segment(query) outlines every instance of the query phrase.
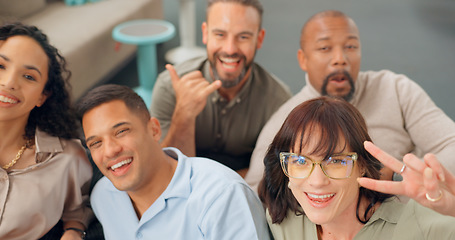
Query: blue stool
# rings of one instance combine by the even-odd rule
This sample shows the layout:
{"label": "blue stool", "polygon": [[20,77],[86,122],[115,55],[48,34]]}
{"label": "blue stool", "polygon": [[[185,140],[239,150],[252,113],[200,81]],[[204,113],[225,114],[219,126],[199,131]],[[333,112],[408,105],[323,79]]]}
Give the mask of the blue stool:
{"label": "blue stool", "polygon": [[146,19],[135,20],[122,23],[118,25],[113,29],[112,34],[113,39],[121,43],[137,45],[137,60],[139,80],[139,87],[134,89],[143,99],[148,107],[150,108],[152,91],[157,77],[157,63],[156,44],[167,41],[175,35],[175,27],[170,23],[164,20]]}

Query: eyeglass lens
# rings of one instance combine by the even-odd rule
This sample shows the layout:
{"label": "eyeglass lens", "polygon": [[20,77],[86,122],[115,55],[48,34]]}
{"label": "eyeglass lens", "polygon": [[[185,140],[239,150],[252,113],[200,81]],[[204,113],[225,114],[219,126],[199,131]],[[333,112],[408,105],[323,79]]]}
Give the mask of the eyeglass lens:
{"label": "eyeglass lens", "polygon": [[284,165],[284,169],[290,177],[299,178],[305,178],[309,176],[313,170],[315,166],[313,165],[320,165],[322,169],[327,176],[331,178],[348,178],[352,171],[354,159],[353,160],[353,155],[336,155],[332,156],[327,159],[322,161],[319,163],[315,162],[307,157],[294,154],[287,154],[282,156]]}

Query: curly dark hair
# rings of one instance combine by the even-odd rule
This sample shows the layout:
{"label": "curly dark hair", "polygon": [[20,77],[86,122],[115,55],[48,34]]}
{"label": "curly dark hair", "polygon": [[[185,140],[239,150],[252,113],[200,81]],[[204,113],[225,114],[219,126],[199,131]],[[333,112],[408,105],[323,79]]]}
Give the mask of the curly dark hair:
{"label": "curly dark hair", "polygon": [[[321,137],[315,149],[309,151],[314,154],[321,154],[325,159],[335,152],[341,138],[345,138],[345,148],[348,147],[358,154],[357,165],[365,172],[363,176],[379,180],[382,164],[363,148],[364,141],[371,141],[365,121],[358,110],[348,102],[340,98],[320,97],[306,102],[299,105],[290,113],[270,145],[264,160],[265,169],[263,178],[258,188],[259,196],[269,210],[273,223],[281,223],[286,217],[289,209],[299,215],[304,213],[288,186],[289,179],[282,170],[279,158],[279,152],[288,152],[291,148],[296,152],[301,152],[309,143],[310,139],[309,135],[315,131],[319,131]],[[393,196],[360,187],[357,205],[356,215],[359,222],[366,223],[369,212],[376,203],[380,203]],[[362,196],[370,202],[364,213],[359,213],[360,201]],[[293,149],[298,142],[301,149]]]}
{"label": "curly dark hair", "polygon": [[78,125],[75,113],[71,106],[71,103],[69,91],[70,87],[69,80],[71,73],[66,67],[66,61],[55,47],[50,44],[46,35],[41,30],[34,26],[25,25],[17,22],[15,23],[8,23],[0,27],[0,40],[5,40],[14,36],[27,36],[35,40],[41,46],[48,57],[49,61],[49,70],[47,82],[44,88],[43,93],[47,95],[47,99],[41,107],[35,107],[30,113],[27,124],[25,128],[25,139],[32,139],[37,128],[53,136],[59,137],[67,139],[79,137]]}

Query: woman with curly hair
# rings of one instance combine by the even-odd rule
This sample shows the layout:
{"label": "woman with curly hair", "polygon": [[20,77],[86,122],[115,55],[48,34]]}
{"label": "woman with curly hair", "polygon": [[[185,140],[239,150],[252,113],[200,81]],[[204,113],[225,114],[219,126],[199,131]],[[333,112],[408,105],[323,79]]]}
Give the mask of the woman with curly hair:
{"label": "woman with curly hair", "polygon": [[78,138],[78,125],[74,114],[70,106],[70,97],[67,87],[70,74],[65,68],[66,62],[57,49],[49,44],[47,37],[36,27],[15,23],[0,26],[0,166],[0,239],[38,239],[44,235],[62,219],[65,230],[61,239],[81,239],[89,221],[93,215],[87,203],[92,170],[86,154]]}
{"label": "woman with curly hair", "polygon": [[267,209],[268,222],[275,240],[294,239],[304,240],[339,239],[455,239],[455,218],[442,215],[411,200],[406,204],[399,202],[394,196],[361,187],[357,181],[358,178],[379,179],[382,166],[380,162],[364,148],[370,140],[365,122],[359,111],[345,100],[326,97],[321,97],[301,103],[291,112],[271,144],[264,160],[265,172],[259,188],[259,194]]}

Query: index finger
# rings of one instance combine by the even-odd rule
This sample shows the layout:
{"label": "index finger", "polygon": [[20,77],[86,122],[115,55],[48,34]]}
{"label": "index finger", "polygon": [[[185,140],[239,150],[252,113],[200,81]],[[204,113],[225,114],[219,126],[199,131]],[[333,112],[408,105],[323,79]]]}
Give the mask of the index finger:
{"label": "index finger", "polygon": [[378,180],[365,177],[362,177],[357,179],[358,183],[362,186],[371,190],[384,193],[398,195],[404,195],[405,191],[404,190],[403,184],[402,182],[398,182],[385,180]]}
{"label": "index finger", "polygon": [[217,80],[215,81],[209,85],[203,90],[203,94],[206,96],[210,95],[213,92],[220,88],[222,84],[220,80]]}
{"label": "index finger", "polygon": [[365,140],[364,144],[364,148],[377,159],[387,167],[391,169],[393,171],[399,173],[402,167],[403,167],[403,163],[400,161],[391,156],[376,146],[371,142]]}
{"label": "index finger", "polygon": [[170,64],[166,64],[165,66],[166,68],[169,72],[171,79],[172,82],[178,81],[180,79],[174,67]]}

